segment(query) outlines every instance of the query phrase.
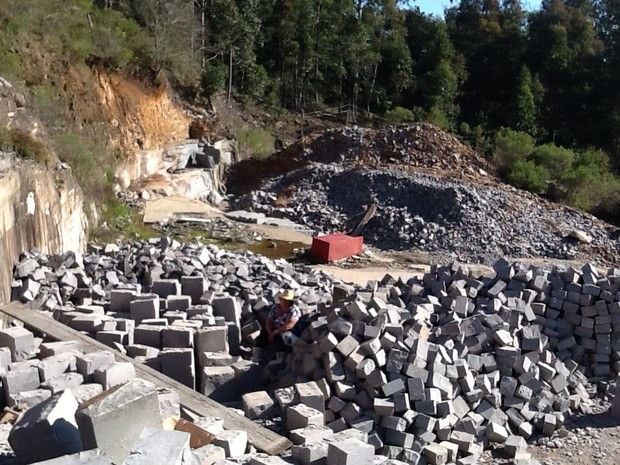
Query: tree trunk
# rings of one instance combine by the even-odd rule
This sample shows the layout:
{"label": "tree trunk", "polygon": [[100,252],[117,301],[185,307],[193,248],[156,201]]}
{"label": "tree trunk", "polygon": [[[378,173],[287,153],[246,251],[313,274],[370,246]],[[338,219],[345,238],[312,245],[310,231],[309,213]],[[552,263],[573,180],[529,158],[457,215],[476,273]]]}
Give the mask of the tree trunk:
{"label": "tree trunk", "polygon": [[229,74],[228,91],[227,102],[228,106],[230,104],[232,88],[233,74],[232,76],[233,68],[233,50],[231,49],[229,53]]}
{"label": "tree trunk", "polygon": [[379,62],[377,62],[374,69],[373,78],[370,89],[367,104],[367,110],[370,114],[370,108],[372,97],[372,95],[374,91],[374,86],[375,86]]}

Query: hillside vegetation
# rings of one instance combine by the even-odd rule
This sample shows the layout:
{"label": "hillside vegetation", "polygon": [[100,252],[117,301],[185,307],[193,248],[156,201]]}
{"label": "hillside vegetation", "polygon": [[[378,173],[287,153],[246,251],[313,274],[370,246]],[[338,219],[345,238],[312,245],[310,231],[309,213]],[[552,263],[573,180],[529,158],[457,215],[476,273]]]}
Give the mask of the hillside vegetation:
{"label": "hillside vegetation", "polygon": [[[620,65],[619,6],[612,0],[544,0],[539,11],[527,12],[519,0],[460,0],[446,10],[445,20],[422,14],[413,3],[394,0],[7,0],[0,3],[0,75],[23,84],[50,131],[60,158],[69,163],[87,191],[98,198],[109,194],[115,163],[123,157],[114,141],[114,126],[89,103],[94,97],[86,84],[93,79],[93,70],[102,69],[141,79],[147,86],[170,85],[189,102],[201,104],[218,91],[234,98],[305,113],[328,110],[345,115],[348,122],[396,123],[425,120],[453,133],[498,165],[505,180],[514,185],[609,216],[615,214],[619,188],[614,173],[620,164],[620,105],[615,80]],[[18,145],[20,138],[6,137],[3,146]]]}

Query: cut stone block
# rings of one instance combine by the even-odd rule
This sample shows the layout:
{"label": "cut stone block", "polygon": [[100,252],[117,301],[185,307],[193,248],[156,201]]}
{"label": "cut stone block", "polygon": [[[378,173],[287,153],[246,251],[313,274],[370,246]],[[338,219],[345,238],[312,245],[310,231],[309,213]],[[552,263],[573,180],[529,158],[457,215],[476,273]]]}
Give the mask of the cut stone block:
{"label": "cut stone block", "polygon": [[223,367],[204,367],[201,374],[201,388],[200,392],[204,395],[220,402],[234,401],[237,397],[238,387],[235,377],[235,370],[231,367],[225,366]]}
{"label": "cut stone block", "polygon": [[147,427],[142,432],[138,440],[132,447],[129,455],[123,463],[123,465],[153,465],[159,463],[169,465],[182,465],[187,463],[191,460],[190,441],[190,434],[185,432],[165,430]]}
{"label": "cut stone block", "polygon": [[13,362],[22,361],[31,358],[35,355],[35,342],[33,333],[22,327],[18,326],[0,330],[0,347],[8,347],[11,353],[11,358]]}
{"label": "cut stone block", "polygon": [[191,305],[191,297],[184,295],[177,296],[170,296],[166,299],[167,303],[167,310],[174,312],[178,311],[183,312],[187,310]]}
{"label": "cut stone block", "polygon": [[110,293],[110,311],[115,312],[130,312],[130,306],[132,301],[135,297],[137,293],[136,290],[124,289],[113,289]]}
{"label": "cut stone block", "polygon": [[52,356],[58,355],[62,353],[72,353],[78,355],[84,353],[80,342],[74,341],[59,341],[57,342],[44,342],[40,345],[39,350],[39,354],[41,358],[46,358]]}
{"label": "cut stone block", "polygon": [[56,377],[48,380],[41,384],[41,388],[50,390],[53,393],[58,393],[65,390],[74,388],[79,386],[83,384],[84,380],[82,375],[78,373],[70,372],[71,373],[66,373]]}
{"label": "cut stone block", "polygon": [[329,427],[325,426],[317,426],[313,425],[306,428],[302,428],[297,430],[291,430],[290,435],[291,442],[298,445],[303,444],[312,443],[321,441],[326,438],[330,437],[335,433]]}
{"label": "cut stone block", "polygon": [[84,450],[74,415],[78,407],[78,403],[69,390],[53,396],[25,412],[23,416],[17,421],[10,432],[8,440],[21,463],[32,463],[55,458],[67,454],[73,454]]}
{"label": "cut stone block", "polygon": [[165,299],[170,295],[181,295],[181,285],[179,281],[175,279],[161,279],[159,280],[153,280],[151,288],[151,292],[158,295],[160,297]]}
{"label": "cut stone block", "polygon": [[96,351],[76,357],[76,363],[77,371],[82,375],[87,382],[94,379],[94,375],[95,371],[103,366],[111,364],[115,362],[115,358],[113,353],[108,351]]}
{"label": "cut stone block", "polygon": [[331,465],[370,465],[373,463],[374,451],[374,447],[357,439],[348,439],[344,441],[335,443],[329,443],[327,458],[327,463]]}
{"label": "cut stone block", "polygon": [[509,438],[509,434],[505,427],[499,424],[493,422],[489,422],[486,428],[486,435],[490,442],[494,442],[503,443]]}
{"label": "cut stone block", "polygon": [[275,404],[274,402],[266,391],[258,391],[260,392],[247,393],[242,396],[243,409],[246,417],[252,420],[261,419],[267,419],[273,417]]}
{"label": "cut stone block", "polygon": [[439,444],[433,443],[425,446],[423,452],[424,457],[428,460],[429,464],[434,465],[445,465],[448,461],[449,451],[443,446]]}
{"label": "cut stone block", "polygon": [[215,326],[213,327],[206,327],[196,332],[194,344],[199,353],[206,352],[228,352],[228,343],[227,326]]}
{"label": "cut stone block", "polygon": [[88,384],[83,384],[79,386],[70,389],[79,404],[81,404],[91,399],[102,392],[104,391],[101,385],[96,383],[90,383]]}
{"label": "cut stone block", "polygon": [[162,335],[164,327],[163,325],[156,325],[146,324],[145,319],[141,324],[135,327],[134,332],[134,343],[137,344],[145,345],[159,349],[162,349]]}
{"label": "cut stone block", "polygon": [[303,404],[299,404],[294,406],[290,406],[287,410],[287,428],[289,431],[307,427],[312,425],[319,426],[324,426],[324,415],[319,411]]}
{"label": "cut stone block", "polygon": [[130,306],[130,315],[132,320],[134,320],[136,325],[139,325],[143,320],[159,318],[160,314],[160,299],[156,296],[149,298],[141,298],[131,301]]}
{"label": "cut stone block", "polygon": [[49,389],[36,389],[29,391],[22,391],[14,395],[11,400],[13,405],[18,405],[23,404],[30,408],[34,406],[51,397],[52,393]]}
{"label": "cut stone block", "polygon": [[192,348],[194,340],[194,329],[174,326],[164,328],[162,332],[162,340],[164,348]]}
{"label": "cut stone block", "polygon": [[323,413],[325,412],[325,398],[323,392],[315,381],[312,381],[304,383],[299,383],[295,384],[299,397],[300,402]]}
{"label": "cut stone block", "polygon": [[117,362],[102,366],[95,370],[94,377],[95,382],[100,383],[105,391],[113,387],[127,382],[135,378],[136,374],[134,365],[130,362]]}
{"label": "cut stone block", "polygon": [[248,440],[247,432],[235,430],[228,430],[216,435],[216,436],[212,444],[223,448],[227,457],[238,457],[245,454],[247,446]]}
{"label": "cut stone block", "polygon": [[208,284],[203,276],[185,276],[181,278],[181,291],[183,295],[190,296],[193,304],[199,304],[202,296],[208,289]]}
{"label": "cut stone block", "polygon": [[18,371],[10,371],[1,375],[2,383],[6,401],[9,406],[15,405],[14,400],[19,393],[23,391],[31,391],[40,388],[39,370],[35,367],[31,367]]}
{"label": "cut stone block", "polygon": [[303,465],[326,465],[327,461],[328,444],[321,442],[311,443],[301,445],[293,445],[291,453],[292,458],[298,461]]}
{"label": "cut stone block", "polygon": [[233,297],[223,297],[214,299],[211,303],[213,307],[213,315],[224,317],[225,321],[234,323],[239,327],[239,319],[241,314],[241,310],[236,299]]}
{"label": "cut stone block", "polygon": [[194,419],[194,423],[201,428],[211,434],[215,436],[223,432],[224,430],[224,423],[223,419],[218,418],[214,417],[202,417],[195,420]]}
{"label": "cut stone block", "polygon": [[68,371],[75,371],[77,366],[76,363],[76,355],[71,353],[61,353],[61,354],[48,357],[41,360],[38,365],[39,375],[42,382],[61,375]]}
{"label": "cut stone block", "polygon": [[515,458],[516,454],[520,452],[524,452],[527,448],[527,443],[523,437],[510,435],[504,443],[504,451],[507,457]]}
{"label": "cut stone block", "polygon": [[112,348],[116,348],[118,346],[124,346],[133,343],[133,336],[130,337],[129,332],[123,331],[111,330],[113,331],[98,331],[96,335],[96,340]]}
{"label": "cut stone block", "polygon": [[190,348],[184,349],[164,349],[159,354],[161,365],[161,372],[167,376],[195,390],[196,382],[194,356],[194,350]]}
{"label": "cut stone block", "polygon": [[133,446],[144,428],[157,428],[161,429],[162,421],[160,416],[156,389],[154,384],[140,379],[134,379],[126,383],[108,390],[96,396],[81,406],[75,415],[85,449],[99,448],[110,457],[113,463],[122,463],[128,456]]}
{"label": "cut stone block", "polygon": [[199,465],[213,465],[217,462],[225,460],[226,456],[225,450],[221,447],[213,444],[209,444],[193,450],[193,454],[198,460]]}

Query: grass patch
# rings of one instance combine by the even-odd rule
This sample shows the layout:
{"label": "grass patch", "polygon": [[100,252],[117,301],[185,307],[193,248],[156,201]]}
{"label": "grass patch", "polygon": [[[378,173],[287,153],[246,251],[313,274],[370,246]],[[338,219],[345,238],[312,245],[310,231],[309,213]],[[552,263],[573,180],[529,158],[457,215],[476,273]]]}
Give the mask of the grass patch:
{"label": "grass patch", "polygon": [[118,200],[113,200],[102,205],[101,225],[94,231],[90,238],[96,243],[110,243],[119,240],[144,240],[160,234],[148,225],[144,224],[140,215],[137,211],[130,206]]}
{"label": "grass patch", "polygon": [[236,136],[241,152],[246,154],[253,158],[260,159],[264,159],[272,155],[275,151],[275,138],[271,133],[262,128],[242,128],[237,131]]}
{"label": "grass patch", "polygon": [[20,157],[24,159],[33,161],[36,163],[47,166],[52,160],[52,154],[44,142],[38,139],[28,132],[20,129],[7,129],[0,132],[0,148],[5,151],[10,151],[14,152]]}

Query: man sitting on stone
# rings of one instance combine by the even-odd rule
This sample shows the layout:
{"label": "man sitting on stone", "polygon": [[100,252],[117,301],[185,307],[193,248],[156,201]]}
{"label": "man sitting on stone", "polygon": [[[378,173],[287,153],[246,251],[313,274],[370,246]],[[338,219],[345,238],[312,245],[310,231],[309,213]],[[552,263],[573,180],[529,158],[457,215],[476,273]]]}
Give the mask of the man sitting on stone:
{"label": "man sitting on stone", "polygon": [[287,346],[292,346],[298,338],[293,332],[294,327],[299,321],[302,315],[300,310],[295,303],[295,292],[291,289],[287,289],[279,294],[279,303],[275,304],[270,310],[266,320],[266,325],[267,339],[270,344],[280,341]]}

